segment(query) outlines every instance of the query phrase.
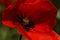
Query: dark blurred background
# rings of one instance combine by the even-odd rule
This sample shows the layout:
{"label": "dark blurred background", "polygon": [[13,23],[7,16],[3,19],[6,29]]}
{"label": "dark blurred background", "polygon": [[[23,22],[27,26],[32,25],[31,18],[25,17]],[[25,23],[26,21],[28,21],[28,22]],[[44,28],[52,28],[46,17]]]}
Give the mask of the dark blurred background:
{"label": "dark blurred background", "polygon": [[[19,36],[18,31],[16,29],[12,29],[8,27],[1,24],[1,20],[2,10],[7,7],[3,6],[5,5],[0,4],[0,40],[18,40]],[[59,35],[60,33],[60,0],[52,0],[50,1],[54,3],[53,4],[57,7],[58,10],[57,19],[56,18],[57,22],[56,27],[54,29]],[[23,40],[25,40],[24,36],[22,39]],[[13,0],[12,3],[14,2]]]}

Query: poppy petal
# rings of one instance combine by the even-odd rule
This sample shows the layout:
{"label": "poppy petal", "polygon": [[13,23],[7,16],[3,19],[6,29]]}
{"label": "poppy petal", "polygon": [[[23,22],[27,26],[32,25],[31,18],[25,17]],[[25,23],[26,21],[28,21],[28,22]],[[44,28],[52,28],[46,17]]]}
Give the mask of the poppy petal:
{"label": "poppy petal", "polygon": [[15,4],[13,5],[11,5],[2,12],[2,24],[3,24],[12,28],[16,27],[14,26],[14,22],[16,14],[16,9],[15,11],[16,7],[15,9]]}
{"label": "poppy petal", "polygon": [[27,32],[27,33],[32,40],[58,40],[59,39],[59,35],[52,30],[51,32],[47,33],[41,32],[41,33],[33,31],[31,32]]}
{"label": "poppy petal", "polygon": [[1,3],[7,6],[11,4],[12,3],[11,0],[0,0]]}

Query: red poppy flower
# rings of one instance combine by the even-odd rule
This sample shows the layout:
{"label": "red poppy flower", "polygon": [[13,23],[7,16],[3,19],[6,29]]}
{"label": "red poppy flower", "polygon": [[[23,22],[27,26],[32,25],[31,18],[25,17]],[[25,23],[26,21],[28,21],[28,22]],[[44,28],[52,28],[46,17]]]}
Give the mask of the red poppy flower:
{"label": "red poppy flower", "polygon": [[11,0],[0,0],[0,3],[6,5],[7,6],[11,4],[12,3]]}
{"label": "red poppy flower", "polygon": [[57,10],[55,6],[48,0],[39,0],[38,2],[38,0],[34,2],[28,1],[24,1],[26,2],[18,4],[16,3],[11,5],[3,11],[2,18],[2,24],[3,24],[12,28],[17,28],[20,34],[21,34],[29,40],[59,40],[59,36],[55,31],[54,33],[53,29],[56,24],[56,18]]}

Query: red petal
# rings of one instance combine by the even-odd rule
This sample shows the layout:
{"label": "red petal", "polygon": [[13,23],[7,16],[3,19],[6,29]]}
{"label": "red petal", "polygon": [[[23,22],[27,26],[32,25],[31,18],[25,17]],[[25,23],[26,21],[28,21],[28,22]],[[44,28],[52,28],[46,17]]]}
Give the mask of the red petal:
{"label": "red petal", "polygon": [[[41,6],[40,6],[40,9],[42,9],[40,10],[41,11],[41,15],[43,16],[41,17],[42,19],[41,19],[43,23],[45,21],[45,22],[49,22],[48,25],[50,25],[50,28],[54,28],[56,24],[57,8],[49,0],[48,1],[43,1],[43,2],[41,2]],[[41,10],[42,10],[42,11]]]}
{"label": "red petal", "polygon": [[59,35],[53,31],[52,31],[48,33],[40,32],[41,33],[34,31],[30,32],[27,32],[27,33],[32,40],[58,40],[59,39]]}
{"label": "red petal", "polygon": [[[60,39],[58,34],[52,30],[49,32],[39,32],[34,30],[27,32],[24,30],[20,24],[21,23],[16,22],[16,26],[20,34],[21,34],[25,37],[27,38],[25,39],[32,40],[59,40]],[[37,25],[37,27],[38,27],[38,26]]]}
{"label": "red petal", "polygon": [[16,11],[15,4],[13,5],[11,5],[3,11],[2,16],[2,24],[3,24],[12,28],[16,27],[14,25],[14,24],[16,13]]}
{"label": "red petal", "polygon": [[[40,32],[33,30],[28,32],[23,29],[25,28],[21,28],[23,27],[19,24],[21,23],[16,22],[16,26],[20,34],[22,34],[26,39],[31,40],[58,40],[59,39],[59,35],[55,32],[52,30],[49,32]],[[38,26],[37,25],[37,27],[38,27]]]}
{"label": "red petal", "polygon": [[35,28],[33,30],[40,32],[49,32],[53,29],[51,29],[49,24],[47,23],[49,22],[46,22],[42,23],[35,25]]}
{"label": "red petal", "polygon": [[11,0],[0,0],[1,3],[7,6],[12,3]]}

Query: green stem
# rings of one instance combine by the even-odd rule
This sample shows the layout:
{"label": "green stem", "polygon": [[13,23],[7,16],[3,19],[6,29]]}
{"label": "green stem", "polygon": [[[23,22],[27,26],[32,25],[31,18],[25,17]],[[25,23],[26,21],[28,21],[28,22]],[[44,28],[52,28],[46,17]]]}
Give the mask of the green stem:
{"label": "green stem", "polygon": [[20,35],[19,40],[22,40],[22,35]]}

